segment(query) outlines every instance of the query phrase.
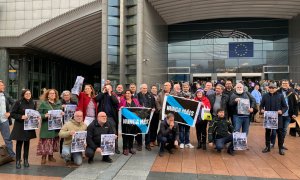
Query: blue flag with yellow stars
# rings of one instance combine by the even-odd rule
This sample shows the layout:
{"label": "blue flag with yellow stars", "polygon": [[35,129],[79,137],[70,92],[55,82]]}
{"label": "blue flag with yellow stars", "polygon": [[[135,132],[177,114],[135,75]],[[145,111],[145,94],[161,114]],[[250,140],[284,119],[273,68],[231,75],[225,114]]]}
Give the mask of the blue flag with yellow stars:
{"label": "blue flag with yellow stars", "polygon": [[229,42],[229,58],[246,57],[253,57],[253,42]]}

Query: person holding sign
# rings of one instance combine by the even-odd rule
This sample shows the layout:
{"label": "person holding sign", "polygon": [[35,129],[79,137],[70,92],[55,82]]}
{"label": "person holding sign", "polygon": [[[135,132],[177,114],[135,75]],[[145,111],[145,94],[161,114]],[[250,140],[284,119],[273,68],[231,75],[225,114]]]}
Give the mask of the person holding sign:
{"label": "person holding sign", "polygon": [[[134,99],[130,90],[126,90],[125,93],[125,98],[121,99],[121,101],[119,105],[120,108],[125,107],[141,107],[137,99],[135,97]],[[133,148],[133,144],[134,136],[132,135],[127,135],[123,134],[122,136],[123,142],[123,154],[127,156],[128,156],[129,153],[134,154],[136,154],[136,152]]]}
{"label": "person holding sign", "polygon": [[[93,163],[95,153],[99,153],[100,154],[102,153],[101,146],[101,134],[115,134],[114,128],[107,122],[107,116],[105,112],[99,112],[97,118],[97,120],[95,120],[88,126],[87,131],[87,135],[86,142],[87,140],[87,145],[85,153],[86,157],[88,157],[88,162],[89,164]],[[107,155],[103,155],[102,161],[110,163],[112,163],[112,159]],[[116,136],[115,136],[116,138],[118,137]]]}
{"label": "person holding sign", "polygon": [[250,122],[250,113],[252,113],[256,107],[256,103],[255,99],[251,94],[246,91],[244,91],[244,85],[241,83],[237,83],[236,88],[234,92],[231,96],[229,101],[229,105],[234,111],[233,110],[233,115],[234,127],[236,132],[240,132],[241,127],[242,128],[242,132],[246,132],[247,136],[248,134]]}
{"label": "person holding sign", "polygon": [[[29,153],[30,139],[32,139],[36,138],[36,134],[35,130],[24,130],[24,123],[28,118],[28,117],[25,113],[25,109],[35,109],[35,105],[32,99],[31,91],[28,89],[26,89],[22,91],[21,95],[21,99],[16,102],[12,108],[11,113],[11,117],[15,119],[15,121],[13,129],[10,136],[12,140],[16,140],[17,141],[16,146],[16,168],[19,169],[21,168],[20,159],[21,161],[21,152],[23,144],[24,144],[23,151],[24,151],[23,156],[24,163],[24,167],[29,167],[28,157]],[[41,120],[40,116],[38,119]]]}
{"label": "person holding sign", "polygon": [[231,155],[233,155],[233,135],[231,134],[233,131],[233,127],[230,122],[226,119],[225,112],[225,110],[221,108],[220,107],[217,111],[217,117],[210,123],[208,131],[208,136],[209,146],[213,146],[213,142],[215,143],[217,151],[219,152],[223,149],[224,145],[230,142],[230,144],[227,150],[227,154],[228,153]]}
{"label": "person holding sign", "polygon": [[71,148],[72,136],[78,131],[86,131],[87,127],[85,123],[83,123],[83,113],[80,111],[76,111],[74,114],[74,119],[72,119],[65,124],[64,125],[61,130],[60,129],[59,136],[62,138],[64,138],[64,140],[62,152],[62,156],[64,159],[66,163],[66,165],[70,165],[71,161],[71,157],[73,158],[74,164],[79,166],[80,165],[82,164],[82,152],[77,152],[71,153]]}
{"label": "person holding sign", "polygon": [[[207,125],[208,121],[201,118],[201,112],[200,114],[199,112],[198,117],[196,123],[196,131],[198,143],[197,149],[201,149],[206,150],[206,141],[207,129]],[[202,108],[206,108],[210,109],[211,107],[211,105],[208,98],[205,95],[205,93],[203,89],[198,89],[195,94],[195,99],[193,100],[200,101],[201,103],[201,105],[200,112],[202,111]]]}
{"label": "person holding sign", "polygon": [[[283,122],[282,116],[288,109],[288,108],[283,95],[277,92],[276,91],[276,85],[272,83],[270,83],[269,88],[269,93],[263,95],[262,100],[260,105],[261,113],[265,113],[269,111],[274,111],[278,113],[278,129],[276,130],[278,137],[279,155],[285,155],[283,145],[284,141]],[[270,152],[271,130],[272,131],[271,129],[266,128],[265,133],[265,141],[266,146],[264,150],[261,152],[265,153]]]}
{"label": "person holding sign", "polygon": [[[58,131],[54,130],[48,130],[48,118],[51,118],[47,111],[54,110],[61,110],[62,108],[61,104],[59,100],[59,96],[57,90],[53,89],[49,89],[43,94],[42,99],[44,101],[42,101],[38,110],[41,116],[42,120],[40,132],[40,137],[37,148],[37,155],[42,155],[41,164],[46,164],[46,158],[48,155],[48,160],[52,162],[56,162],[56,160],[53,156],[53,152],[58,152],[59,148],[59,142]],[[63,111],[62,114],[63,116]]]}
{"label": "person holding sign", "polygon": [[164,120],[161,124],[160,129],[158,135],[158,139],[160,143],[160,148],[159,155],[161,158],[164,154],[164,150],[167,149],[170,154],[173,154],[173,150],[172,149],[176,146],[178,146],[179,138],[179,127],[177,123],[177,122],[174,121],[174,114],[170,113],[168,114],[167,115],[166,120]]}

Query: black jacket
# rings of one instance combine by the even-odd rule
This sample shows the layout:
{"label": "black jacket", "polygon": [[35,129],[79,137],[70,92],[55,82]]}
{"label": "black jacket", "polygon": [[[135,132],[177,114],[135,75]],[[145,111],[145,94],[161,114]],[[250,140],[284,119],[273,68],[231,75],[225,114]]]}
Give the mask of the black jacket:
{"label": "black jacket", "polygon": [[[284,98],[283,95],[277,92],[276,92],[272,94],[271,93],[263,94],[260,106],[261,111],[263,109],[266,111],[276,111],[281,110],[283,114],[284,113],[286,112],[288,108],[287,106]],[[283,127],[282,120],[282,115],[279,115],[278,113],[278,127],[281,128]]]}
{"label": "black jacket", "polygon": [[21,99],[16,102],[12,108],[11,113],[11,117],[15,119],[14,125],[11,134],[11,139],[14,140],[23,141],[27,141],[31,139],[36,138],[36,134],[35,130],[24,130],[24,120],[21,119],[22,116],[25,115],[25,109],[35,109],[35,105],[33,101],[33,100],[28,101],[24,99]]}
{"label": "black jacket", "polygon": [[[291,118],[293,115],[297,116],[298,114],[298,108],[297,99],[296,95],[297,96],[293,90],[293,88],[292,90],[291,88],[287,90],[286,94],[288,98],[288,113]],[[284,94],[282,93],[283,89],[281,88],[278,90],[276,91],[280,94]]]}
{"label": "black jacket", "polygon": [[95,150],[99,147],[100,147],[101,141],[101,134],[114,134],[114,130],[113,127],[110,126],[108,122],[107,122],[102,126],[100,126],[97,120],[95,120],[88,126],[87,131],[87,136],[86,140],[87,142],[87,146]]}
{"label": "black jacket", "polygon": [[[3,92],[5,98],[6,108],[6,112],[10,112],[11,108],[11,107],[14,103],[14,100],[5,92]],[[9,123],[9,125],[12,125],[12,121],[10,116],[8,119]]]}
{"label": "black jacket", "polygon": [[[225,115],[227,118],[228,112],[228,105],[229,99],[228,95],[223,93],[221,99],[221,109],[222,107],[225,111]],[[211,114],[213,114],[213,109],[216,97],[216,94],[212,94],[208,96],[209,102],[210,100],[211,108]]]}
{"label": "black jacket", "polygon": [[208,131],[208,140],[209,142],[213,142],[216,139],[222,138],[227,136],[231,133],[233,132],[233,127],[229,121],[225,119],[226,118],[221,119],[217,117],[210,123]]}
{"label": "black jacket", "polygon": [[153,95],[148,92],[144,95],[140,92],[137,94],[138,100],[141,106],[149,108],[155,108],[155,99]]}
{"label": "black jacket", "polygon": [[101,93],[97,95],[95,99],[98,104],[98,112],[100,112],[102,111],[106,113],[108,117],[112,117],[117,123],[118,117],[118,106],[119,102],[117,98],[113,95],[110,96],[108,93]]}
{"label": "black jacket", "polygon": [[171,130],[169,124],[168,125],[167,120],[165,120],[161,122],[160,129],[158,135],[158,137],[168,137],[172,136],[174,139],[175,140],[179,141],[179,128],[178,123],[176,123],[175,121],[174,126]]}
{"label": "black jacket", "polygon": [[242,94],[238,94],[235,90],[234,92],[231,96],[229,102],[229,106],[233,112],[232,111],[233,115],[237,115],[237,102],[235,100],[236,98],[240,98],[249,99],[250,101],[250,108],[256,109],[256,101],[254,97],[248,92],[245,92],[245,90]]}

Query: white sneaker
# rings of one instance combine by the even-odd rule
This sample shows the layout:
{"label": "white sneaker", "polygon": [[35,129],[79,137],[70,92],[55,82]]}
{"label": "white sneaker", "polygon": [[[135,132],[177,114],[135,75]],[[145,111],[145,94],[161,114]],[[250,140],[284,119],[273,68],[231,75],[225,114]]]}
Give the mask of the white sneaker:
{"label": "white sneaker", "polygon": [[193,149],[191,148],[195,148],[194,147],[190,142],[189,144],[185,144],[185,147]]}
{"label": "white sneaker", "polygon": [[184,148],[184,144],[182,142],[180,145],[180,149],[183,149]]}

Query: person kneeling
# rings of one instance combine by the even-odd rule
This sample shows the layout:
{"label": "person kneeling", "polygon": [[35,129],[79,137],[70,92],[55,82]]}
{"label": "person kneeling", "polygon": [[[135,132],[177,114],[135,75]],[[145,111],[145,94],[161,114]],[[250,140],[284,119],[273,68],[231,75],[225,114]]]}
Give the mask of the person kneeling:
{"label": "person kneeling", "polygon": [[79,166],[80,165],[82,164],[82,152],[77,152],[71,153],[71,148],[72,136],[78,131],[86,131],[87,127],[85,123],[83,123],[83,113],[80,111],[76,111],[74,114],[74,119],[72,119],[65,124],[64,125],[60,131],[59,134],[60,138],[64,138],[64,141],[62,149],[62,156],[68,166],[69,165],[71,164],[71,158],[73,158],[74,164]]}
{"label": "person kneeling", "polygon": [[174,154],[173,153],[172,149],[176,146],[178,146],[179,132],[179,128],[177,123],[175,122],[174,121],[174,116],[171,112],[167,115],[167,119],[162,122],[160,128],[160,130],[158,134],[158,139],[160,142],[160,147],[159,156],[163,156],[164,152],[164,149],[167,149],[170,154]]}
{"label": "person kneeling", "polygon": [[213,142],[215,143],[217,151],[219,152],[223,149],[224,145],[230,142],[230,144],[227,151],[230,155],[234,155],[233,152],[233,137],[231,133],[233,132],[233,127],[229,121],[225,119],[225,113],[224,109],[218,109],[217,112],[217,116],[211,123],[208,130],[208,136],[209,146],[213,146]]}
{"label": "person kneeling", "polygon": [[[113,127],[107,122],[107,116],[105,112],[99,112],[97,116],[97,120],[95,120],[88,126],[87,131],[87,147],[85,153],[88,158],[88,162],[89,164],[93,163],[93,161],[95,153],[96,152],[101,154],[102,152],[101,147],[100,149],[101,141],[101,134],[115,134]],[[110,155],[104,155],[102,159],[102,161],[110,163],[112,163],[112,159],[108,156]]]}

